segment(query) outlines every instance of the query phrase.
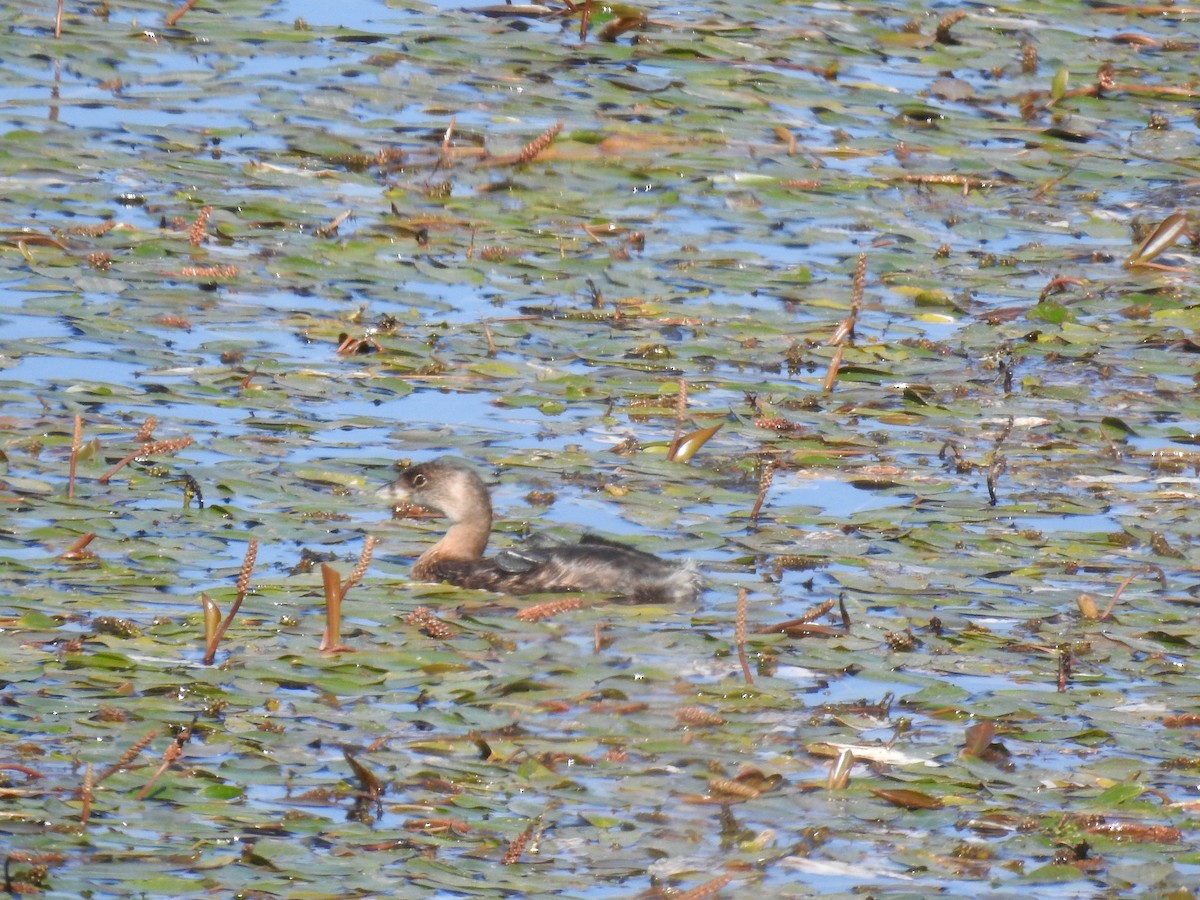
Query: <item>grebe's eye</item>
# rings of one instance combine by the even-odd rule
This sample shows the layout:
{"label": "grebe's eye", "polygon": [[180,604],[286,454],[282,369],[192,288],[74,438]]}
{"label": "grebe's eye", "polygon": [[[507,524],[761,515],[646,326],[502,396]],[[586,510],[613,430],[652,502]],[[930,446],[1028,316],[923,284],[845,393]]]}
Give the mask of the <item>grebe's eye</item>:
{"label": "grebe's eye", "polygon": [[421,488],[425,486],[427,482],[427,477],[423,474],[417,473],[412,479],[412,485],[416,488]]}

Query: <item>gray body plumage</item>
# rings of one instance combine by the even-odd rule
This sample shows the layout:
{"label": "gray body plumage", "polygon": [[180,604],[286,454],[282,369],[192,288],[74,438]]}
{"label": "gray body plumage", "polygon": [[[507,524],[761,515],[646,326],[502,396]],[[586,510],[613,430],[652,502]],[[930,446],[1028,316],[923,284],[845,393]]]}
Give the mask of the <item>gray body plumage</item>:
{"label": "gray body plumage", "polygon": [[378,493],[393,502],[410,502],[440,511],[450,519],[451,525],[445,536],[417,559],[412,571],[415,579],[450,582],[463,587],[518,594],[570,591],[614,594],[638,602],[695,600],[701,588],[700,576],[693,563],[680,564],[595,535],[585,535],[575,545],[540,536],[503,551],[489,559],[482,557],[492,525],[492,510],[487,487],[473,470],[458,460],[443,458],[405,468],[396,481]]}

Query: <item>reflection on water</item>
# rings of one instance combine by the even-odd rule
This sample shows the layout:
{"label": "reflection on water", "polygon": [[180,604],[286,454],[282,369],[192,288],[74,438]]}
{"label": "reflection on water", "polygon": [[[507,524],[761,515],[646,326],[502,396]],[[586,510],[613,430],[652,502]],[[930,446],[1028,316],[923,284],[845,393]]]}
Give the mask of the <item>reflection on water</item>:
{"label": "reflection on water", "polygon": [[768,512],[792,506],[814,507],[824,514],[835,514],[844,520],[857,513],[893,507],[903,507],[910,504],[911,497],[897,497],[881,492],[859,489],[837,478],[819,477],[807,478],[780,477],[774,481],[769,496]]}
{"label": "reflection on water", "polygon": [[54,385],[64,387],[84,383],[88,385],[128,385],[136,382],[141,367],[135,363],[126,363],[99,356],[88,356],[85,352],[71,357],[69,363],[65,364],[61,356],[25,356],[14,365],[0,371],[0,381],[7,381],[14,385],[35,384],[45,386]]}

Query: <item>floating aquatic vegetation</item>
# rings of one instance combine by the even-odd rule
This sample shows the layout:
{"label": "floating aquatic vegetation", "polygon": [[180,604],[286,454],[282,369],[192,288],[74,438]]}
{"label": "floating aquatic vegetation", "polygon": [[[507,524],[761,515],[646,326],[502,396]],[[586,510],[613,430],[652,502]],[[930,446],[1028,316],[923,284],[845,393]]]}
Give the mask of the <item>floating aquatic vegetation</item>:
{"label": "floating aquatic vegetation", "polygon": [[[171,12],[142,5],[14,10],[0,39],[6,88],[0,149],[7,226],[0,235],[0,553],[9,889],[13,893],[138,895],[390,893],[674,896],[1036,893],[1043,881],[1075,894],[1196,891],[1186,842],[1194,813],[1195,506],[1200,472],[1194,250],[1194,42],[1187,9],[1029,4],[998,10],[729,4],[672,10],[590,4],[305,6],[184,3]],[[367,499],[397,459],[463,454],[493,476],[499,545],[538,529],[600,532],[701,561],[708,589],[695,606],[622,607],[574,597],[528,601],[411,582],[407,570],[434,523],[394,524]]]}

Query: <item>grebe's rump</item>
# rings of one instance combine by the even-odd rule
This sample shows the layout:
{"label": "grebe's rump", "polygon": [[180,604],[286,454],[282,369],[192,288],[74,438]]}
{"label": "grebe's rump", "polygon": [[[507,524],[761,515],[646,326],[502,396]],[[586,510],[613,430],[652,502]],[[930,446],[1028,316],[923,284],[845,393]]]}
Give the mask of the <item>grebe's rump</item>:
{"label": "grebe's rump", "polygon": [[380,490],[379,495],[393,502],[409,502],[442,512],[452,523],[445,536],[420,556],[412,568],[412,577],[426,581],[447,581],[461,587],[501,592],[515,595],[567,591],[610,593],[638,602],[695,600],[701,589],[701,579],[693,563],[677,563],[596,535],[584,535],[577,545],[537,536],[492,558],[483,558],[492,524],[492,510],[488,488],[470,466],[451,458],[441,458],[403,469],[396,481]]}

